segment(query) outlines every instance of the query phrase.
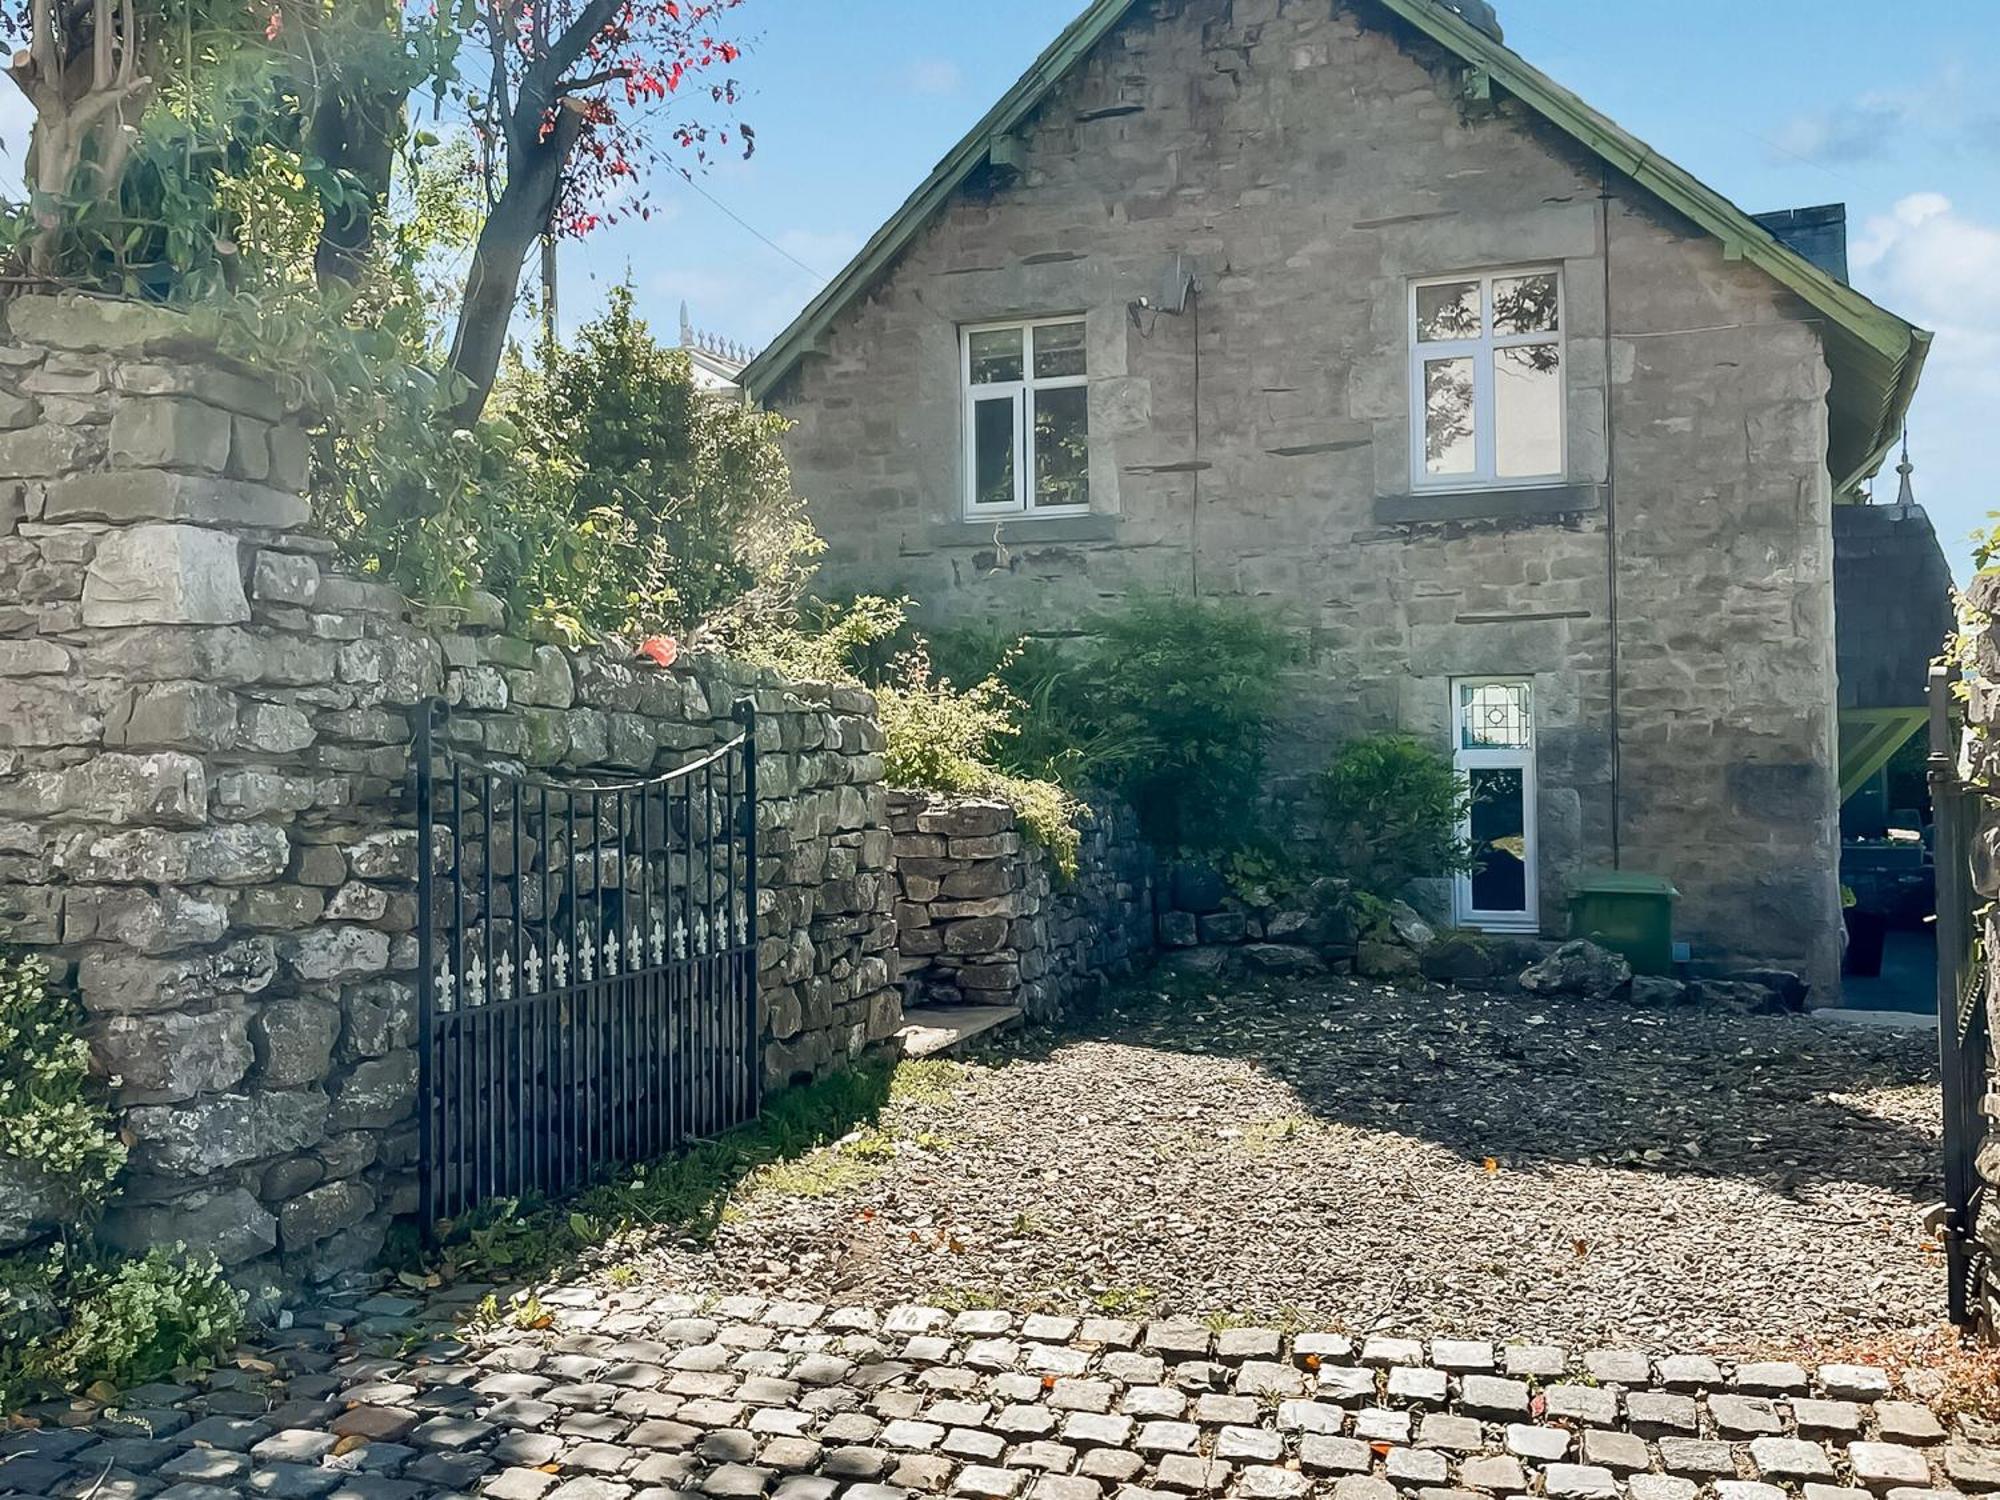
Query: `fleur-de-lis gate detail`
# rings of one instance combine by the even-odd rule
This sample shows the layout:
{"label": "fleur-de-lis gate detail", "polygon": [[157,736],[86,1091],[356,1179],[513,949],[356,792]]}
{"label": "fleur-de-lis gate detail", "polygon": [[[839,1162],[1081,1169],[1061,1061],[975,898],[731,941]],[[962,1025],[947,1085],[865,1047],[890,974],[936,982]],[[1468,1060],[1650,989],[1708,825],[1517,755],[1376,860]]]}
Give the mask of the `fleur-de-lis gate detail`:
{"label": "fleur-de-lis gate detail", "polygon": [[755,710],[746,699],[735,711],[743,732],[695,762],[659,776],[634,780],[539,775],[478,759],[452,746],[442,702],[419,712],[416,794],[419,831],[419,1056],[421,1219],[428,1234],[487,1199],[570,1192],[614,1165],[646,1160],[755,1117],[760,1105],[756,941]]}

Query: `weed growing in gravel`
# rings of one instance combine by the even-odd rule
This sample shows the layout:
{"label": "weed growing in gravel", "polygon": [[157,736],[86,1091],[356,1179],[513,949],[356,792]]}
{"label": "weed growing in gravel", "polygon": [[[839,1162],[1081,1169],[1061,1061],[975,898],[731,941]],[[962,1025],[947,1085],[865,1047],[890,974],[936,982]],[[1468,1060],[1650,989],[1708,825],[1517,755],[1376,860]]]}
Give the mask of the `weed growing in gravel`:
{"label": "weed growing in gravel", "polygon": [[989,1288],[968,1286],[946,1286],[926,1295],[931,1304],[953,1315],[968,1311],[993,1309],[1003,1305]]}
{"label": "weed growing in gravel", "polygon": [[964,1064],[947,1059],[923,1059],[905,1062],[896,1069],[891,1082],[889,1095],[890,1103],[898,1105],[928,1105],[952,1102],[958,1088],[970,1077],[972,1070]]}
{"label": "weed growing in gravel", "polygon": [[1087,1298],[1096,1312],[1106,1317],[1128,1316],[1142,1313],[1159,1295],[1153,1288],[1141,1287],[1104,1287],[1091,1289]]}
{"label": "weed growing in gravel", "polygon": [[[802,1159],[772,1164],[758,1170],[743,1186],[741,1195],[747,1199],[762,1196],[797,1198],[826,1198],[866,1185],[877,1179],[885,1169],[885,1158],[872,1147],[863,1152],[861,1142],[820,1150]],[[893,1156],[895,1148],[893,1141],[888,1141],[886,1155]]]}
{"label": "weed growing in gravel", "polygon": [[1243,1126],[1235,1143],[1239,1150],[1251,1153],[1259,1153],[1275,1149],[1311,1133],[1317,1128],[1314,1122],[1302,1116],[1294,1114],[1275,1119],[1254,1120]]}

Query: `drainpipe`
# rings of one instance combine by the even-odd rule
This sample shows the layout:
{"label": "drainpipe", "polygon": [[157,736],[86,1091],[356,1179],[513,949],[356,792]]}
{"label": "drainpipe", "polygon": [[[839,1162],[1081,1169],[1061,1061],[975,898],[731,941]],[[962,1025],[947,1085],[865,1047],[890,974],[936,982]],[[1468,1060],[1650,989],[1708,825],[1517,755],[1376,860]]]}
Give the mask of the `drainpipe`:
{"label": "drainpipe", "polygon": [[1610,774],[1610,843],[1613,870],[1622,868],[1622,733],[1616,487],[1616,406],[1613,343],[1612,253],[1610,207],[1612,196],[1608,165],[1602,169],[1599,208],[1601,246],[1605,368],[1605,440],[1606,466],[1604,500],[1609,686]]}

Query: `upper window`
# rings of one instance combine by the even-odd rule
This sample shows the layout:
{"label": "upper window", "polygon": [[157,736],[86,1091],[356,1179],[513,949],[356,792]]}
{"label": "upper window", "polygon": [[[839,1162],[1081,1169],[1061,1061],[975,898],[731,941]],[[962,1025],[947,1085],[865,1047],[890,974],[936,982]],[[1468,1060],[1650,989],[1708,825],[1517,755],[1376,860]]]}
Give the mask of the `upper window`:
{"label": "upper window", "polygon": [[962,379],[965,401],[965,512],[971,518],[1010,514],[1078,513],[1089,510],[1088,395],[1084,321],[1075,317],[966,328],[962,336]]}
{"label": "upper window", "polygon": [[1410,307],[1414,484],[1419,487],[1451,489],[1555,481],[1565,476],[1564,418],[1565,398],[1561,271],[1555,269],[1530,269],[1424,280],[1412,285]]}

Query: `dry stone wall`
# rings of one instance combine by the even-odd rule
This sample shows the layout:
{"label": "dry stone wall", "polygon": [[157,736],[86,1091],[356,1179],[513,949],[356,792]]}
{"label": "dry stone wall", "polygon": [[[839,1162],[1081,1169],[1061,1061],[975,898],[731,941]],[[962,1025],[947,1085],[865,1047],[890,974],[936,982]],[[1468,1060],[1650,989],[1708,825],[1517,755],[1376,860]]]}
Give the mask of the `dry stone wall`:
{"label": "dry stone wall", "polygon": [[[666,671],[604,653],[572,653],[510,635],[497,602],[425,614],[390,588],[340,575],[304,499],[308,437],[267,378],[225,362],[166,311],[77,297],[23,297],[7,304],[0,346],[0,942],[40,951],[87,1011],[89,1039],[132,1144],[131,1165],[103,1234],[132,1248],[179,1240],[215,1252],[247,1282],[295,1283],[365,1265],[414,1198],[416,833],[411,803],[413,706],[443,695],[453,743],[492,759],[537,767],[667,769],[735,733],[731,705],[748,694],[760,710],[760,966],[767,1080],[777,1085],[814,1075],[897,1029],[890,836],[873,700],[858,689],[792,684],[709,659]],[[46,1218],[30,1203],[0,1226],[0,1243],[30,1239]]]}
{"label": "dry stone wall", "polygon": [[1148,957],[1154,949],[1154,862],[1130,811],[1111,801],[1085,817],[1076,876],[1063,879],[1046,850],[1024,837],[1013,808],[1004,802],[896,790],[888,804],[896,858],[896,923],[905,1005],[1019,1005],[1032,1020],[1051,1020]]}

